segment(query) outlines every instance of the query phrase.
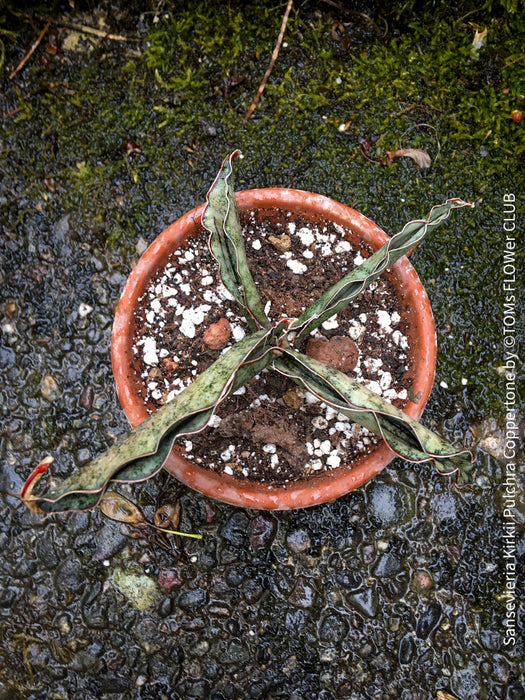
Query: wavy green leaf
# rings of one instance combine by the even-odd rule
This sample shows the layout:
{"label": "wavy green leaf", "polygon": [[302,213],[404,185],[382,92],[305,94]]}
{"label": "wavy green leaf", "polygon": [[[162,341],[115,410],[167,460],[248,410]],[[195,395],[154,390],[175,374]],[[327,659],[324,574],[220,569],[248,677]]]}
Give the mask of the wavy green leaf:
{"label": "wavy green leaf", "polygon": [[458,199],[449,199],[444,204],[434,206],[425,220],[415,220],[408,223],[383,246],[326,292],[290,326],[290,330],[297,334],[295,345],[300,348],[311,332],[317,328],[325,321],[348,305],[349,302],[365,290],[372,282],[421,241],[429,229],[438,225],[446,219],[452,210],[473,205]]}
{"label": "wavy green leaf", "polygon": [[355,422],[383,438],[396,454],[406,460],[417,463],[421,462],[432,461],[440,473],[446,474],[458,473],[458,483],[471,483],[473,472],[472,455],[467,450],[454,448],[440,437],[365,387],[343,373],[301,353],[295,351],[282,349],[279,358],[274,360],[273,365],[279,372],[291,378],[327,404],[346,415]]}
{"label": "wavy green leaf", "polygon": [[241,227],[238,214],[233,186],[233,159],[241,153],[237,149],[225,159],[217,176],[207,195],[207,204],[202,217],[202,223],[210,233],[209,245],[212,254],[218,262],[221,279],[232,295],[236,298],[251,329],[265,328],[270,325],[247,263]]}
{"label": "wavy green leaf", "polygon": [[85,467],[45,493],[29,495],[26,500],[37,505],[46,513],[59,511],[90,508],[96,505],[110,481],[133,482],[145,480],[154,475],[162,466],[177,438],[203,430],[222,401],[256,375],[273,360],[271,330],[264,329],[243,339],[226,352],[188,387],[136,428]]}

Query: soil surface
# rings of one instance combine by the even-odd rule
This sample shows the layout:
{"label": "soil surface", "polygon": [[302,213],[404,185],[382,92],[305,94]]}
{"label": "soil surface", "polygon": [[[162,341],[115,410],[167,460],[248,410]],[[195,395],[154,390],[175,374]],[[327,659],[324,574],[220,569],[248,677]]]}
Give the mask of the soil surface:
{"label": "soil surface", "polygon": [[[322,471],[353,467],[379,443],[378,438],[270,369],[240,389],[220,406],[209,428],[185,441],[186,456],[208,469],[275,486],[309,478]],[[157,271],[141,301],[141,308],[137,313],[134,346],[143,387],[143,397],[150,410],[169,401],[233,344],[226,341],[221,351],[212,351],[204,340],[212,327],[222,320],[228,323],[235,339],[249,331],[235,301],[220,282],[217,265],[208,248],[208,233],[203,230],[170,256],[166,267]],[[337,224],[325,220],[314,224],[299,216],[277,210],[244,214],[242,222],[248,261],[267,314],[273,321],[301,316],[323,293],[372,253],[371,249]],[[307,354],[339,365],[350,360],[347,373],[400,408],[406,403],[411,386],[411,362],[403,304],[387,272],[336,317],[326,320],[306,345]],[[337,361],[331,354],[335,348]]]}

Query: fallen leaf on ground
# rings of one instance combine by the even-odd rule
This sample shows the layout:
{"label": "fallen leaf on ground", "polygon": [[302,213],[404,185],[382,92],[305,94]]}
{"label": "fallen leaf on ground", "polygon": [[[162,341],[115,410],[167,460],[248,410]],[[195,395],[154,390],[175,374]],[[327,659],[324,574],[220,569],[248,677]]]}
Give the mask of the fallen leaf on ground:
{"label": "fallen leaf on ground", "polygon": [[181,510],[179,502],[175,504],[166,504],[162,506],[155,512],[154,519],[154,523],[156,527],[164,529],[167,528],[177,529],[180,522],[180,516]]}
{"label": "fallen leaf on ground", "polygon": [[421,149],[408,148],[410,149],[398,149],[394,151],[387,151],[386,165],[391,165],[394,158],[401,157],[408,157],[414,160],[421,169],[425,169],[431,167],[431,159],[428,153]]}
{"label": "fallen leaf on ground", "polygon": [[99,504],[102,511],[107,517],[114,520],[135,526],[142,526],[147,524],[145,517],[137,506],[116,492],[107,491],[103,496]]}
{"label": "fallen leaf on ground", "polygon": [[476,56],[478,56],[479,50],[482,48],[486,41],[487,35],[487,27],[482,30],[476,29],[475,34],[472,45],[472,53]]}

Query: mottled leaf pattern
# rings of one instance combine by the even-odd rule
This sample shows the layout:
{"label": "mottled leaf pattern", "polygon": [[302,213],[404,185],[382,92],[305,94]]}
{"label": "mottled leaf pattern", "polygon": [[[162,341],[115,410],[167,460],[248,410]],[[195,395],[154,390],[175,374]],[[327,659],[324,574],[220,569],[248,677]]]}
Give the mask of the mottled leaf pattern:
{"label": "mottled leaf pattern", "polygon": [[452,210],[464,207],[471,207],[471,204],[458,199],[452,199],[433,208],[425,220],[415,220],[407,223],[403,229],[395,235],[383,246],[326,292],[292,324],[291,329],[297,332],[296,346],[300,348],[312,331],[319,327],[322,323],[347,306],[349,302],[364,291],[373,281],[422,240],[429,229],[438,225],[447,218]]}
{"label": "mottled leaf pattern", "polygon": [[90,508],[98,503],[103,492],[110,481],[131,482],[148,479],[160,469],[171,449],[176,438],[202,430],[207,424],[218,406],[224,399],[257,374],[272,360],[270,338],[271,330],[262,330],[243,339],[223,355],[172,401],[161,408],[122,439],[80,471],[74,474],[44,495],[30,495],[25,498],[27,502],[36,503],[44,512]]}
{"label": "mottled leaf pattern", "polygon": [[229,291],[238,301],[245,317],[252,330],[270,325],[248,266],[233,187],[232,160],[239,155],[241,151],[235,151],[224,160],[215,181],[207,194],[207,205],[202,217],[202,223],[210,233],[209,245],[212,254],[218,262],[221,279]]}
{"label": "mottled leaf pattern", "polygon": [[438,436],[374,393],[345,374],[314,359],[293,350],[283,350],[280,358],[274,361],[274,366],[278,371],[291,378],[326,403],[346,415],[355,422],[383,438],[394,452],[408,461],[419,462],[433,461],[438,471],[444,474],[458,473],[458,483],[466,483],[472,481],[472,455],[466,450],[457,450]]}

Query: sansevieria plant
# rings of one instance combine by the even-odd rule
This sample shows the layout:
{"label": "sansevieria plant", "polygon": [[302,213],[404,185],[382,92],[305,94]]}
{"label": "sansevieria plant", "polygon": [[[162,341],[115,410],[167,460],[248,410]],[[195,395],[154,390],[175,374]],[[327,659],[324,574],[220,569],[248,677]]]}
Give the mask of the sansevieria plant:
{"label": "sansevieria plant", "polygon": [[251,332],[225,352],[188,387],[91,463],[59,484],[39,493],[34,493],[34,487],[53,461],[51,457],[45,458],[32,473],[24,486],[21,496],[30,509],[43,514],[91,508],[101,502],[110,483],[143,481],[155,475],[162,467],[177,439],[204,430],[224,400],[266,368],[285,375],[328,405],[382,438],[397,455],[413,463],[432,461],[441,474],[457,474],[459,484],[470,483],[473,471],[472,456],[468,450],[457,449],[349,376],[306,355],[304,349],[310,334],[343,309],[387,269],[421,242],[426,233],[446,219],[452,210],[473,205],[458,199],[451,199],[433,208],[426,219],[411,221],[383,246],[333,286],[299,317],[272,322],[267,316],[248,266],[232,183],[233,161],[240,151],[236,151],[225,159],[208,195],[202,223],[210,233],[209,248],[219,267],[220,278],[239,305]]}

